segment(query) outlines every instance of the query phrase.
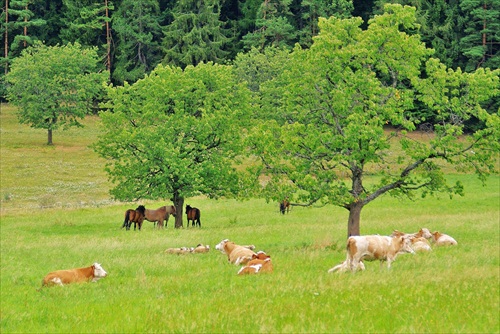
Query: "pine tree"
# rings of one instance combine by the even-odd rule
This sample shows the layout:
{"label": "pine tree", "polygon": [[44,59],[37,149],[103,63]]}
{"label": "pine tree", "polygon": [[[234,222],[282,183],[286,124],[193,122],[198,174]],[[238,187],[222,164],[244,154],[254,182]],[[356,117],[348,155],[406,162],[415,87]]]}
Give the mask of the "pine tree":
{"label": "pine tree", "polygon": [[124,0],[116,11],[112,14],[113,29],[116,33],[117,37],[116,48],[116,58],[113,68],[112,78],[120,83],[127,81],[135,82],[153,69],[161,61],[160,46],[160,42],[163,28],[160,24],[160,17],[159,4],[157,0],[144,0],[139,2],[134,0]]}
{"label": "pine tree", "polygon": [[174,18],[173,22],[166,27],[165,36],[163,40],[163,47],[165,54],[163,62],[165,64],[183,67],[190,65],[194,66],[202,62],[222,62],[227,54],[223,47],[230,42],[229,33],[224,27],[224,23],[220,19],[220,12],[221,2],[218,0],[202,0],[198,1],[188,0],[180,0],[172,11]]}
{"label": "pine tree", "polygon": [[500,2],[497,0],[463,0],[460,5],[464,13],[464,31],[465,35],[461,38],[460,44],[463,55],[468,59],[465,65],[465,71],[472,71],[480,67],[498,68],[500,64]]}

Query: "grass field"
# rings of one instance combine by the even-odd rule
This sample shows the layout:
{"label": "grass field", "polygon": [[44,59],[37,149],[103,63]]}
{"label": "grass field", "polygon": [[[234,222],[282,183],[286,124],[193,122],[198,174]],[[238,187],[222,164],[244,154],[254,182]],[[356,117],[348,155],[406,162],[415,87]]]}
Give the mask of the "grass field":
{"label": "grass field", "polygon": [[[88,147],[96,135],[96,118],[87,119],[85,128],[54,132],[55,146],[45,146],[46,132],[17,124],[13,108],[3,105],[1,112],[1,210],[0,214],[1,260],[0,333],[110,333],[163,332],[186,333],[312,333],[339,332],[500,333],[500,177],[491,176],[485,188],[471,175],[448,175],[451,180],[459,179],[465,184],[466,197],[427,198],[413,202],[384,197],[373,202],[362,211],[362,234],[389,234],[394,229],[412,232],[424,227],[452,235],[460,244],[455,247],[436,248],[429,254],[401,255],[389,270],[379,267],[378,263],[366,263],[366,271],[353,274],[328,274],[327,270],[344,259],[347,211],[331,206],[319,208],[295,208],[285,216],[279,215],[277,204],[257,199],[242,202],[226,199],[216,201],[200,197],[187,199],[186,203],[202,209],[202,228],[173,229],[172,217],[166,230],[153,230],[152,223],[146,222],[142,232],[120,230],[124,211],[138,204],[113,202],[108,195],[109,184],[102,169],[104,164]],[[275,271],[271,274],[240,277],[235,274],[240,267],[228,264],[225,256],[213,249],[208,254],[170,255],[164,253],[165,248],[208,244],[212,247],[225,237],[241,244],[252,244],[272,255]],[[45,275],[54,270],[87,266],[98,261],[110,275],[96,283],[80,284],[38,290]],[[154,208],[166,203],[148,201],[145,206]]]}

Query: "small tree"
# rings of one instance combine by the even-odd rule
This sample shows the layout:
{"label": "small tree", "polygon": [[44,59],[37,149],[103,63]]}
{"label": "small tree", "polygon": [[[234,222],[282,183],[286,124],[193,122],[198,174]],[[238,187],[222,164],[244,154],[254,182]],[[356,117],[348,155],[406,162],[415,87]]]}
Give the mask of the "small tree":
{"label": "small tree", "polygon": [[[93,148],[109,162],[106,168],[111,180],[116,186],[110,191],[114,197],[123,200],[152,199],[171,199],[179,213],[183,212],[184,198],[201,194],[213,197],[236,194],[240,187],[238,174],[235,168],[237,154],[242,153],[241,138],[243,134],[241,127],[248,113],[249,91],[243,83],[237,82],[229,66],[202,63],[195,67],[189,66],[184,70],[177,67],[165,67],[160,65],[149,75],[133,84],[109,89],[108,111],[101,114],[103,133]],[[177,214],[175,224],[176,228],[182,227],[182,214]]]}
{"label": "small tree", "polygon": [[52,132],[60,127],[81,126],[79,122],[90,110],[94,98],[98,96],[108,75],[105,71],[97,73],[99,61],[96,49],[82,49],[79,44],[70,44],[63,46],[47,47],[40,43],[23,51],[21,56],[13,60],[11,70],[7,75],[8,89],[7,97],[12,104],[19,107],[18,117],[20,122],[35,128],[48,129],[48,145],[53,145]]}
{"label": "small tree", "polygon": [[[418,35],[409,35],[403,30],[416,30],[414,8],[397,5],[386,5],[386,13],[370,20],[368,30],[360,30],[361,19],[356,18],[343,20],[332,17],[320,20],[320,32],[310,50],[295,49],[282,76],[261,86],[264,104],[259,119],[267,120],[257,126],[251,139],[253,152],[262,159],[261,173],[271,176],[265,188],[269,197],[276,200],[293,193],[297,202],[306,205],[317,203],[331,203],[349,210],[348,235],[359,235],[361,211],[365,205],[385,194],[413,198],[419,190],[422,195],[442,192],[462,195],[462,184],[448,185],[442,169],[445,165],[460,171],[475,171],[483,181],[488,173],[494,172],[499,150],[500,122],[498,114],[488,114],[480,104],[499,93],[499,72],[482,69],[470,74],[448,69],[436,59],[429,58],[432,52],[421,43]],[[413,110],[416,99],[435,112],[438,120],[431,140],[422,140],[407,135],[420,120],[407,118],[406,110]],[[484,122],[485,128],[464,136],[464,121],[473,116]],[[393,132],[386,129],[388,124],[395,126]]]}

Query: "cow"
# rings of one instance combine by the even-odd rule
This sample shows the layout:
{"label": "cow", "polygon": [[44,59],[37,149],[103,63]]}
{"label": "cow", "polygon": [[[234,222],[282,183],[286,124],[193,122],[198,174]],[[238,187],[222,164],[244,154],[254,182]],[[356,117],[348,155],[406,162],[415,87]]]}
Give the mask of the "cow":
{"label": "cow", "polygon": [[457,241],[452,237],[446,234],[443,234],[437,231],[436,231],[432,233],[432,239],[434,243],[438,246],[451,245],[457,245]]}
{"label": "cow", "polygon": [[106,277],[107,273],[102,267],[99,263],[95,263],[89,267],[74,269],[64,270],[60,270],[52,272],[46,275],[42,283],[42,287],[46,286],[55,285],[61,285],[80,282],[88,282],[90,281],[95,282],[102,278]]}
{"label": "cow", "polygon": [[[337,271],[340,272],[345,272],[351,269],[347,259],[341,263],[340,264],[335,266],[328,270],[328,273],[332,273]],[[360,270],[365,270],[365,267],[363,262],[359,260],[358,267],[355,269]]]}
{"label": "cow", "polygon": [[[370,261],[379,260],[381,267],[384,261],[388,262],[386,267],[390,268],[391,264],[396,258],[399,253],[410,253],[414,254],[414,250],[411,247],[411,242],[409,238],[404,236],[395,236],[395,237],[375,235],[369,235],[365,236],[352,236],[348,238],[347,247],[346,267],[347,265],[353,272],[361,268],[360,262],[364,260]],[[334,268],[330,269],[333,273]]]}
{"label": "cow", "polygon": [[264,252],[260,251],[253,255],[251,260],[243,267],[239,270],[237,274],[240,275],[251,274],[255,274],[263,272],[273,272],[273,267],[271,257]]}
{"label": "cow", "polygon": [[209,252],[210,248],[210,246],[209,245],[205,245],[205,246],[201,244],[198,244],[193,250],[192,252],[195,253],[205,253]]}
{"label": "cow", "polygon": [[165,253],[172,254],[176,254],[178,255],[191,253],[195,250],[194,249],[193,247],[179,247],[177,248],[169,248],[165,250]]}
{"label": "cow", "polygon": [[422,228],[416,233],[410,234],[395,230],[393,232],[390,237],[399,236],[405,236],[411,240],[411,246],[415,252],[420,251],[432,251],[431,245],[427,239],[431,239],[432,235],[428,229]]}
{"label": "cow", "polygon": [[245,264],[251,260],[256,253],[252,250],[243,246],[235,244],[234,242],[227,240],[229,239],[225,239],[215,246],[215,248],[228,256],[228,261],[236,265]]}

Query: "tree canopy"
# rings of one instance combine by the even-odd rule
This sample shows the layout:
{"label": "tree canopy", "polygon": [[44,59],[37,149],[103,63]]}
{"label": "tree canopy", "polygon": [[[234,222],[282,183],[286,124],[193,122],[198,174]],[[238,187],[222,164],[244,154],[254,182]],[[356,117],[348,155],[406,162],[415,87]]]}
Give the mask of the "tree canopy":
{"label": "tree canopy", "polygon": [[105,71],[99,72],[99,59],[95,48],[91,49],[83,49],[78,43],[61,46],[49,47],[37,42],[33,47],[25,49],[20,57],[13,60],[11,71],[7,74],[8,88],[8,98],[11,103],[19,107],[19,121],[34,128],[48,129],[48,145],[52,144],[52,131],[61,127],[80,126],[79,122],[91,109],[94,100],[102,90],[102,84],[106,82],[108,75]]}
{"label": "tree canopy", "polygon": [[[242,131],[249,114],[250,94],[244,83],[237,82],[230,66],[202,63],[196,66],[189,66],[184,69],[160,65],[149,75],[132,85],[126,84],[122,87],[109,87],[110,100],[107,104],[108,111],[101,114],[104,133],[94,146],[96,151],[109,161],[106,168],[115,186],[111,191],[114,197],[122,200],[157,199],[173,200],[178,212],[182,212],[184,198],[202,194],[212,197],[230,196],[240,190],[240,178],[236,166],[236,158],[242,150]],[[176,215],[176,227],[182,227],[182,215]]]}
{"label": "tree canopy", "polygon": [[[412,198],[417,194],[425,195],[439,192],[462,194],[462,185],[447,185],[443,170],[445,164],[458,171],[474,171],[482,178],[494,170],[494,163],[499,147],[500,123],[498,113],[488,114],[480,104],[499,93],[499,71],[481,70],[470,74],[448,68],[435,58],[431,58],[433,51],[425,47],[418,34],[412,33],[418,29],[414,7],[386,5],[386,12],[370,20],[367,30],[361,30],[362,19],[340,19],[333,17],[319,20],[320,32],[310,49],[295,48],[281,75],[261,86],[262,102],[258,119],[263,120],[254,128],[250,138],[250,145],[263,164],[257,172],[269,177],[265,188],[268,197],[278,200],[288,196],[303,205],[331,203],[349,209],[348,235],[360,235],[360,215],[363,207],[380,196],[387,194]],[[408,135],[423,120],[409,117],[405,111],[413,109],[416,101],[431,109],[439,116],[432,139],[427,141]],[[485,128],[464,137],[464,121],[473,116],[485,123]]]}

